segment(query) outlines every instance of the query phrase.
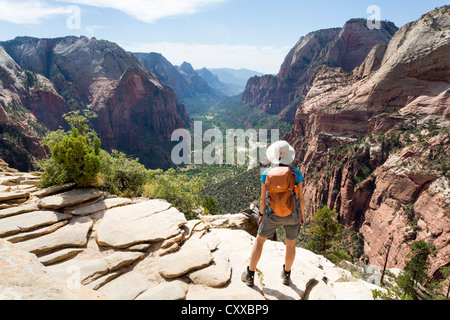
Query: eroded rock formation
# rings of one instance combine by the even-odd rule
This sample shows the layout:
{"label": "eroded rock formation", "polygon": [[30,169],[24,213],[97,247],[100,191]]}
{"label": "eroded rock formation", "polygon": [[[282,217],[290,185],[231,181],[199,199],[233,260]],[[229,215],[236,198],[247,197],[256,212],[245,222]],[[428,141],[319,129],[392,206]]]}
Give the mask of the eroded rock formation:
{"label": "eroded rock formation", "polygon": [[337,210],[340,222],[350,229],[359,230],[365,238],[365,250],[371,262],[383,266],[384,244],[393,235],[393,254],[387,265],[391,267],[403,267],[410,241],[421,239],[433,243],[440,253],[432,259],[431,275],[439,277],[438,268],[450,264],[448,251],[450,228],[448,158],[449,160],[450,76],[450,23],[449,6],[444,6],[424,15],[418,20],[401,27],[389,43],[375,45],[361,65],[352,72],[347,72],[341,68],[322,66],[304,100],[297,109],[293,130],[285,138],[293,144],[298,153],[299,164],[308,179],[305,189],[309,215],[313,214],[316,209],[324,205]]}

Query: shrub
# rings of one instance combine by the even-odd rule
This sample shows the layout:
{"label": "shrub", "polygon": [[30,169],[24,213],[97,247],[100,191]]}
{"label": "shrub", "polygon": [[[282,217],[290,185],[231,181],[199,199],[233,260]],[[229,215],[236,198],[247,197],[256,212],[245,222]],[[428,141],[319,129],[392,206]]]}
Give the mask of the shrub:
{"label": "shrub", "polygon": [[103,189],[104,189],[113,194],[125,196],[138,196],[142,195],[144,189],[143,186],[147,183],[149,176],[149,172],[144,165],[140,164],[138,159],[130,159],[124,153],[114,150],[110,153],[102,150],[100,154],[100,166],[101,178],[103,181]]}
{"label": "shrub", "polygon": [[206,195],[202,201],[202,206],[205,210],[205,213],[208,214],[216,215],[219,214],[219,209],[217,201],[214,198],[207,196]]}
{"label": "shrub", "polygon": [[81,115],[80,111],[75,111],[64,115],[65,120],[69,123],[71,129],[68,133],[62,129],[51,133],[46,137],[44,143],[49,147],[51,154],[51,158],[41,161],[38,165],[44,172],[41,184],[44,187],[61,183],[74,182],[80,186],[87,186],[92,184],[100,171],[100,140],[92,129],[89,128],[89,119],[96,116],[92,113],[85,110],[85,115]]}
{"label": "shrub", "polygon": [[186,215],[187,219],[193,219],[197,218],[197,211],[201,205],[201,191],[204,184],[203,180],[195,177],[190,179],[183,175],[177,175],[175,169],[170,169],[163,174],[160,170],[150,173],[149,182],[148,184],[144,186],[144,195],[151,198],[165,199]]}

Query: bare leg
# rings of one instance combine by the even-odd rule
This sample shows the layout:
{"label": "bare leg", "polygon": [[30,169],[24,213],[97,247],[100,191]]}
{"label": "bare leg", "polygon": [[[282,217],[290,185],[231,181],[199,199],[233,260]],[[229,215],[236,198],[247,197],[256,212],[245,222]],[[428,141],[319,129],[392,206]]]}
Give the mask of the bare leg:
{"label": "bare leg", "polygon": [[264,244],[268,238],[264,238],[258,235],[252,249],[250,261],[249,266],[249,270],[253,272],[256,271],[256,267],[261,257],[262,252]]}
{"label": "bare leg", "polygon": [[285,261],[285,271],[288,272],[290,271],[294,262],[296,254],[296,240],[291,240],[285,239],[286,246]]}

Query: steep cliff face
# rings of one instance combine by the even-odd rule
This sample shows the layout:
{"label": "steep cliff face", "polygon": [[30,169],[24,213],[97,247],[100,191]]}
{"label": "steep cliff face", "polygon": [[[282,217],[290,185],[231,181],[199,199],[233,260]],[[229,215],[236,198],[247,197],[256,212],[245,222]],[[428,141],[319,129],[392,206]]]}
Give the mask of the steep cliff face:
{"label": "steep cliff face", "polygon": [[[47,77],[62,99],[62,101],[53,101],[51,97],[41,94],[38,98],[49,104],[48,109],[32,105],[29,109],[34,115],[51,129],[63,124],[61,115],[72,109],[90,108],[99,115],[94,124],[105,149],[115,149],[141,156],[146,165],[153,167],[165,167],[169,166],[167,147],[170,142],[170,132],[182,127],[188,118],[184,106],[178,102],[172,89],[162,84],[158,78],[144,67],[142,63],[133,55],[128,53],[116,44],[106,41],[83,37],[67,37],[52,39],[20,38],[2,43],[6,50],[21,67]],[[138,152],[152,150],[154,151],[146,154]]]}
{"label": "steep cliff face", "polygon": [[226,97],[224,94],[210,86],[193,68],[191,64],[185,62],[178,67],[171,64],[165,57],[158,53],[134,53],[142,62],[146,68],[155,74],[165,84],[174,89],[178,99],[184,103],[189,112],[197,112],[210,107]]}
{"label": "steep cliff face", "polygon": [[1,141],[0,154],[7,161],[14,164],[21,170],[32,170],[33,162],[36,158],[41,158],[45,155],[46,151],[41,142],[42,135],[49,129],[58,129],[59,122],[53,120],[57,117],[67,112],[71,109],[56,91],[52,83],[46,77],[22,69],[0,46],[0,133]]}
{"label": "steep cliff face", "polygon": [[277,76],[266,76],[252,78],[248,83],[242,98],[242,102],[272,114],[280,114],[281,119],[292,121],[295,114],[295,110],[307,94],[317,74],[319,66],[324,65],[332,67],[341,67],[346,71],[351,71],[362,63],[375,44],[388,43],[397,29],[393,23],[383,21],[381,29],[368,30],[365,22],[357,20],[350,20],[341,28],[325,29],[311,33],[301,38],[287,56]]}
{"label": "steep cliff face", "polygon": [[399,29],[388,45],[381,44],[374,47],[363,62],[351,74],[340,68],[321,67],[306,97],[297,110],[293,131],[284,138],[292,143],[298,152],[299,163],[309,180],[306,184],[306,198],[310,201],[307,209],[310,216],[319,206],[326,205],[337,210],[341,223],[362,233],[365,240],[365,250],[373,264],[383,265],[384,261],[384,245],[389,238],[393,236],[393,245],[388,267],[403,267],[410,241],[422,239],[433,243],[438,250],[438,255],[432,259],[432,274],[438,276],[438,268],[450,263],[449,249],[450,231],[449,163],[450,87],[449,81],[450,59],[448,54],[450,47],[450,7],[445,6],[422,16],[419,20],[408,24]]}

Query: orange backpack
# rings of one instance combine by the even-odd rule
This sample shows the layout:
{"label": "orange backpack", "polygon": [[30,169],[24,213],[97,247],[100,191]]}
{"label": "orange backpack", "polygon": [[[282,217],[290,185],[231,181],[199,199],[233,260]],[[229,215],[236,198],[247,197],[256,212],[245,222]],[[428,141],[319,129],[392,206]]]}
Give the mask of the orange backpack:
{"label": "orange backpack", "polygon": [[294,204],[293,193],[295,186],[296,176],[290,167],[274,167],[269,170],[267,174],[265,186],[268,193],[266,197],[266,205],[270,206],[270,211],[276,215],[282,217],[290,216],[294,210]]}

